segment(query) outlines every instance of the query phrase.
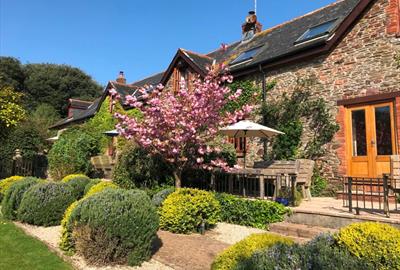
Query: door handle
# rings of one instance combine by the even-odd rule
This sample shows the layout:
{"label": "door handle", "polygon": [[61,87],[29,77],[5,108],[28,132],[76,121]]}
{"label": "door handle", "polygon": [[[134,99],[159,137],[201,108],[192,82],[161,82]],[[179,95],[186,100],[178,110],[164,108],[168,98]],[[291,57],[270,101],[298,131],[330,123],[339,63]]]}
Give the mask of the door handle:
{"label": "door handle", "polygon": [[371,140],[371,146],[374,146],[376,144],[374,140]]}

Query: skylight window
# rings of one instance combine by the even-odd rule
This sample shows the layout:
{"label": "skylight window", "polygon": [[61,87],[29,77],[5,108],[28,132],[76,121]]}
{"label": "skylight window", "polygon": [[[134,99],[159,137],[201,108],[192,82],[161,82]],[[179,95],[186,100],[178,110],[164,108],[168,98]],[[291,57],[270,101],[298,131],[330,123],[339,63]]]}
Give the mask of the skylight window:
{"label": "skylight window", "polygon": [[336,24],[337,19],[331,21],[329,21],[310,28],[297,40],[296,41],[295,43],[299,43],[303,42],[320,37],[324,36],[328,34],[329,34]]}
{"label": "skylight window", "polygon": [[259,47],[248,50],[242,53],[234,60],[229,64],[233,65],[231,64],[236,64],[244,62],[253,58],[259,50],[261,48]]}

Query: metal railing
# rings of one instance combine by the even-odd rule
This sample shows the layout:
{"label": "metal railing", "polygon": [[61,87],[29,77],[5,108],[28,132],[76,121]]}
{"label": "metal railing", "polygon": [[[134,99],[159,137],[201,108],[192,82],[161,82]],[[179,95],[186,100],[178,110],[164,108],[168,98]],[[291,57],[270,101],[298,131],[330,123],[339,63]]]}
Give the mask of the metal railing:
{"label": "metal railing", "polygon": [[391,187],[389,175],[385,175],[380,178],[349,177],[343,177],[342,181],[343,185],[342,200],[343,198],[343,206],[349,208],[349,212],[355,211],[356,214],[360,214],[360,210],[380,211],[384,213],[386,217],[390,217],[390,212],[395,212],[399,211],[396,195]]}

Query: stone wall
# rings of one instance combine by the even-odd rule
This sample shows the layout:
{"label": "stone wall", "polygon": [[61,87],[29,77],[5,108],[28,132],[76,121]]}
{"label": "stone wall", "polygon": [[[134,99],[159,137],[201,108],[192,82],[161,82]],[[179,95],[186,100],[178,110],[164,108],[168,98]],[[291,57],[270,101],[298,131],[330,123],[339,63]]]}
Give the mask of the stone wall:
{"label": "stone wall", "polygon": [[[296,87],[298,80],[313,77],[317,83],[313,91],[316,97],[324,98],[331,108],[332,114],[337,120],[340,128],[333,141],[326,146],[327,154],[321,159],[324,175],[331,179],[337,179],[337,176],[346,174],[346,152],[345,145],[344,108],[336,105],[338,100],[383,93],[400,91],[400,71],[397,67],[394,58],[400,50],[400,40],[393,31],[393,19],[392,14],[387,12],[396,0],[377,0],[368,9],[335,48],[328,54],[293,64],[267,71],[267,81],[275,80],[278,84],[267,96],[267,101],[279,99],[285,93],[290,94]],[[251,143],[249,148],[252,150],[249,156],[259,152],[260,144]],[[259,82],[261,78],[253,76],[246,78]],[[400,111],[397,110],[398,119],[400,119]]]}

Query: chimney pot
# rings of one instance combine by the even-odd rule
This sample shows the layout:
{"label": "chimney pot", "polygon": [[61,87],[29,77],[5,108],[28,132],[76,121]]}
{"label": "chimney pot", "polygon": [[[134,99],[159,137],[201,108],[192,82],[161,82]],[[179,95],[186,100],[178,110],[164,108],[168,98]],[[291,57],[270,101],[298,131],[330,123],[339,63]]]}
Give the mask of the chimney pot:
{"label": "chimney pot", "polygon": [[123,71],[120,71],[118,76],[116,80],[118,83],[122,84],[126,84],[126,79]]}

